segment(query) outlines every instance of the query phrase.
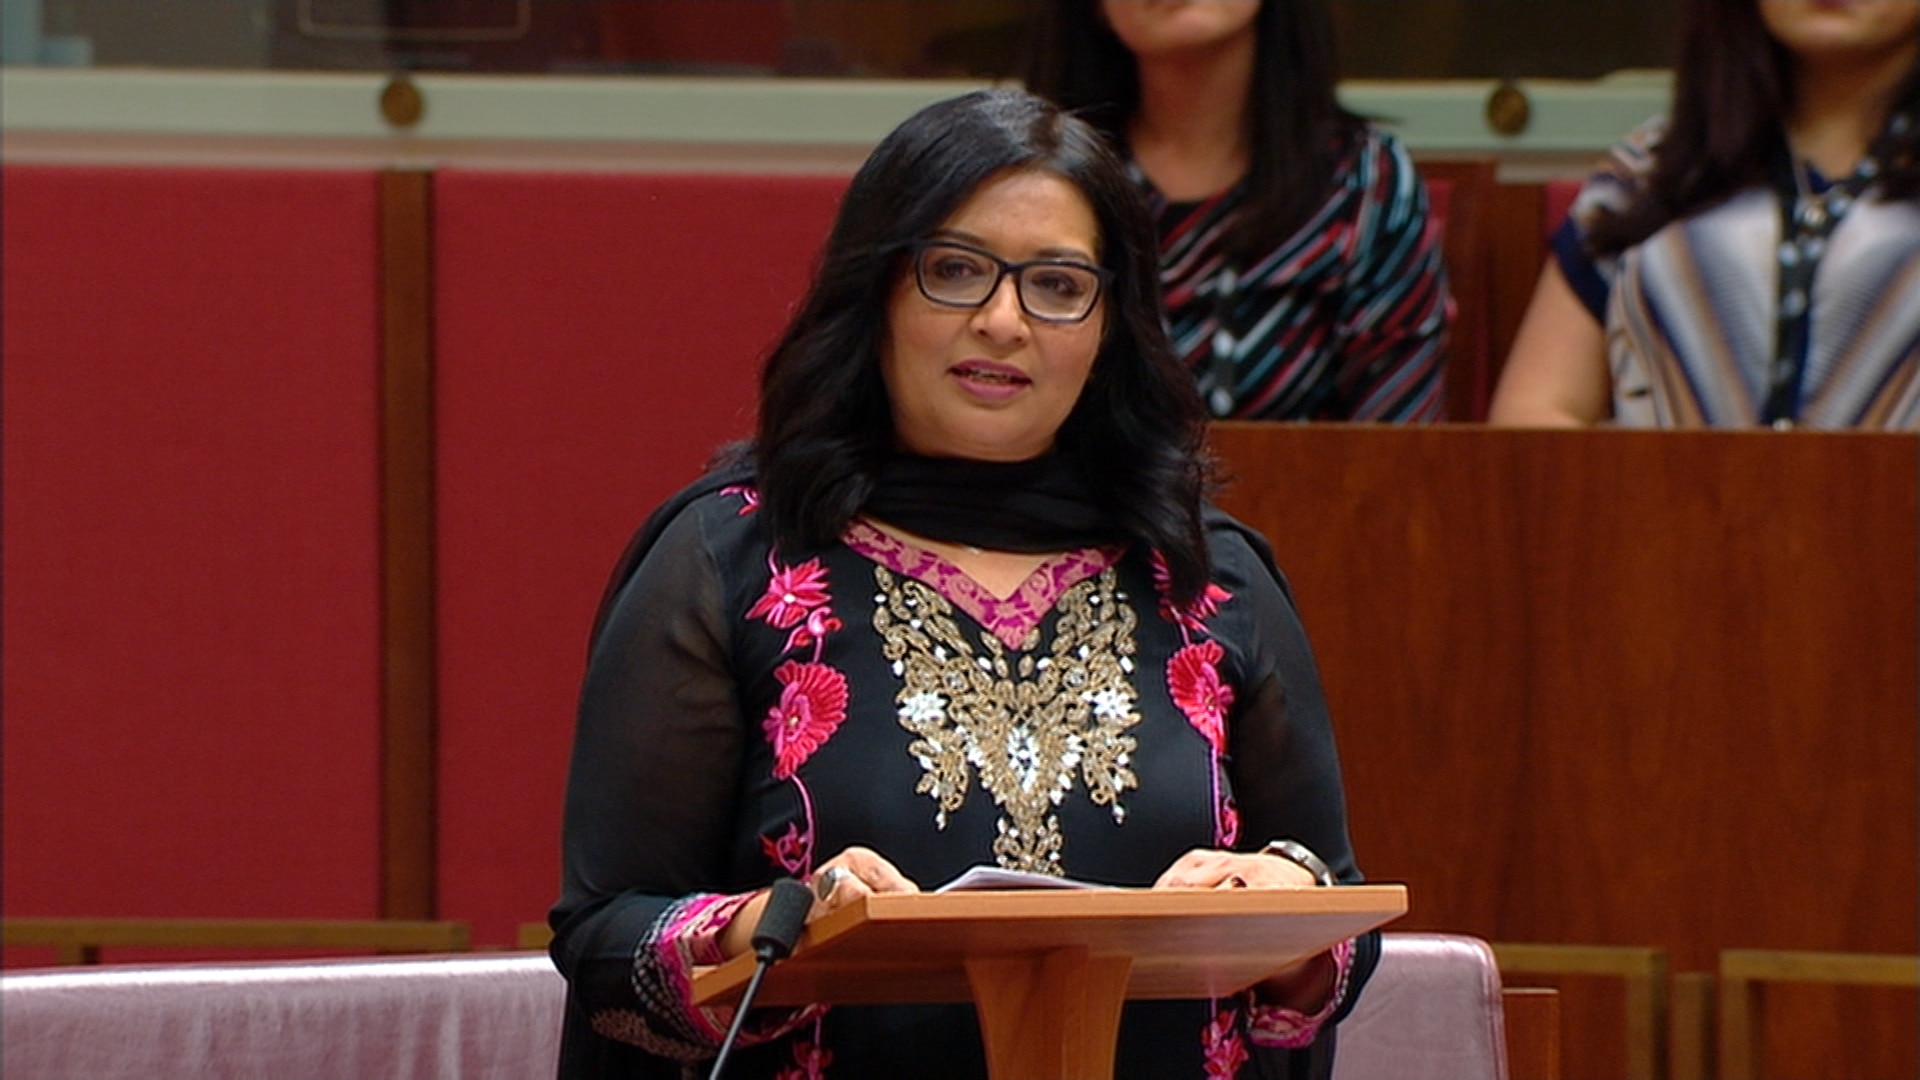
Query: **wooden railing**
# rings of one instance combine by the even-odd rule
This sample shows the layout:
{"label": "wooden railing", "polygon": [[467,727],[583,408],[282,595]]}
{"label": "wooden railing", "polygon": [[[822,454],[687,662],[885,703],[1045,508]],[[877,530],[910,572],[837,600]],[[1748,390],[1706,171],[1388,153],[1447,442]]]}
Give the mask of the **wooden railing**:
{"label": "wooden railing", "polygon": [[53,947],[61,964],[100,964],[102,949],[117,947],[197,949],[334,950],[372,954],[462,952],[471,948],[469,925],[460,921],[162,918],[8,918],[0,921],[6,947]]}
{"label": "wooden railing", "polygon": [[1664,948],[1596,945],[1492,942],[1492,946],[1504,983],[1510,986],[1525,986],[1527,976],[1598,976],[1624,979],[1627,1068],[1624,1080],[1666,1080],[1668,1052],[1668,955]]}
{"label": "wooden railing", "polygon": [[[1756,1080],[1769,1074],[1764,1069],[1765,1026],[1762,1020],[1762,990],[1766,984],[1807,983],[1857,987],[1920,988],[1920,956],[1824,952],[1795,950],[1735,949],[1721,952],[1719,963],[1719,1076],[1724,1080]],[[1879,1037],[1893,1037],[1892,1033],[1881,1031]]]}

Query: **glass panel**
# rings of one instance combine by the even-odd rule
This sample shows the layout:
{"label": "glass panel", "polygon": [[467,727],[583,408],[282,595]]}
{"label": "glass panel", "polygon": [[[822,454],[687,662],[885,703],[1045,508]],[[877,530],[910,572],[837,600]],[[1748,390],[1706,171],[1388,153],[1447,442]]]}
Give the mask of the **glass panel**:
{"label": "glass panel", "polygon": [[[593,72],[913,78],[938,77],[1002,78],[1017,73],[1029,0],[0,0],[7,22],[7,63],[166,67],[534,72]],[[1355,79],[1588,78],[1619,69],[1666,66],[1676,18],[1676,0],[1612,0],[1608,3],[1568,4],[1561,0],[1331,0],[1339,30],[1344,74]]]}

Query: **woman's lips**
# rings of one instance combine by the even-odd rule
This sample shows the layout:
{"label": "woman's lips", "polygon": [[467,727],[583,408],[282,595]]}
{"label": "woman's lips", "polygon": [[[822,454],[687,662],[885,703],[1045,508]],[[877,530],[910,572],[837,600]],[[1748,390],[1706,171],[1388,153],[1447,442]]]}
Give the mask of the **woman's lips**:
{"label": "woman's lips", "polygon": [[979,396],[998,399],[1012,396],[1031,384],[1031,379],[1019,369],[1007,365],[984,361],[965,361],[952,366],[949,370],[969,391]]}

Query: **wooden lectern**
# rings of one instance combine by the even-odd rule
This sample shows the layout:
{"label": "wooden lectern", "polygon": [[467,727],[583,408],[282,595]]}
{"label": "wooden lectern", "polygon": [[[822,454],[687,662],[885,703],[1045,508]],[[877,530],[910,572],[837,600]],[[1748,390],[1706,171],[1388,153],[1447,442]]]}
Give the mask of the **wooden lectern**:
{"label": "wooden lectern", "polygon": [[[1127,999],[1185,999],[1232,995],[1298,960],[1406,913],[1405,885],[1368,885],[1320,889],[1149,890],[1127,889],[980,891],[871,895],[811,922],[792,956],[770,970],[759,989],[755,1005],[938,1003],[973,1001],[979,1014],[990,1075],[995,1080],[1049,1080],[1112,1077],[1121,1008]],[[750,953],[695,974],[694,1000],[702,1004],[735,998],[743,991],[756,963]]]}

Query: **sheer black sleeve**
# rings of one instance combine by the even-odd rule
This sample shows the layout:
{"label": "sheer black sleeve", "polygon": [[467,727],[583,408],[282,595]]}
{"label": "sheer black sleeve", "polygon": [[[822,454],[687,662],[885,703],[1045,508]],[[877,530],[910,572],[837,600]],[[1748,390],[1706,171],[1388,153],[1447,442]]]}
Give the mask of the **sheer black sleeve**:
{"label": "sheer black sleeve", "polygon": [[[1293,838],[1318,853],[1344,885],[1363,882],[1349,836],[1344,791],[1334,733],[1314,656],[1285,580],[1273,565],[1264,540],[1237,527],[1214,530],[1217,573],[1244,602],[1232,606],[1246,622],[1231,635],[1241,652],[1243,696],[1235,703],[1230,728],[1228,771],[1240,816],[1239,848],[1253,850],[1276,838]],[[1327,1022],[1333,1024],[1346,1015],[1378,960],[1378,931],[1356,938],[1343,999]]]}
{"label": "sheer black sleeve", "polygon": [[[692,965],[718,961],[717,936],[741,900],[726,894],[725,868],[745,733],[729,663],[721,577],[697,509],[687,509],[668,523],[612,597],[595,636],[580,702],[564,811],[562,893],[549,918],[556,932],[551,952],[570,985],[566,1060],[592,1056],[580,1042],[611,1038],[667,1059],[694,1060],[711,1056],[731,1017],[727,1011],[694,1009],[686,996],[686,977]],[[750,1024],[760,1038],[788,1025],[797,1014],[771,1013]]]}

